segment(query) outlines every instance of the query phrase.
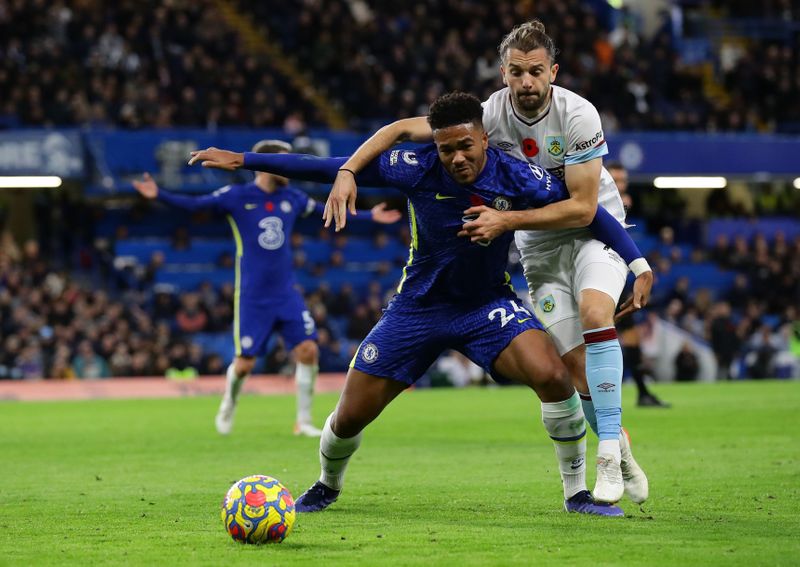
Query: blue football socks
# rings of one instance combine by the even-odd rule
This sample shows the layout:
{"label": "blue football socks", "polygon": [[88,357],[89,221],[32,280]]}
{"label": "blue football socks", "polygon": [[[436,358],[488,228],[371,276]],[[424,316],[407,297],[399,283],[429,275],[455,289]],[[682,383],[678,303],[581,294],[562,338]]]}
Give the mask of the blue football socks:
{"label": "blue football socks", "polygon": [[[623,368],[622,353],[615,327],[606,327],[587,331],[583,333],[586,346],[586,372],[590,395],[596,421],[592,428],[597,434],[601,442],[614,440],[618,441],[621,427],[621,388]],[[585,411],[586,415],[591,415],[591,412]]]}

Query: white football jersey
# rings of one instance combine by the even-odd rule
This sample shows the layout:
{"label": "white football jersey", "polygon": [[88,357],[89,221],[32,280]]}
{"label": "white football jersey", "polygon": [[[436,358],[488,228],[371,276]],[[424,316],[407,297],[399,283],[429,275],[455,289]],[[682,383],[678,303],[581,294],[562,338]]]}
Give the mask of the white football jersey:
{"label": "white football jersey", "polygon": [[[506,87],[492,94],[483,104],[484,112],[483,123],[491,144],[515,157],[539,165],[564,181],[564,165],[584,163],[608,153],[599,115],[594,106],[584,98],[569,90],[552,85],[551,100],[547,109],[538,118],[531,120],[517,114],[512,106],[510,89]],[[539,246],[545,242],[556,243],[590,235],[587,228],[556,230],[516,231],[516,244],[521,251],[530,246]],[[619,192],[609,172],[603,166],[600,180],[598,203],[625,226],[625,212]]]}

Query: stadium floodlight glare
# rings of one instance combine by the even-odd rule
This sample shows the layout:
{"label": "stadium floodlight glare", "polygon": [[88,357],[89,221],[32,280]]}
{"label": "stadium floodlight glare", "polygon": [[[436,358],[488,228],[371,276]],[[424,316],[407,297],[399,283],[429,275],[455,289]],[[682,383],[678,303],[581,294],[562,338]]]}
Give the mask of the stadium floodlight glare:
{"label": "stadium floodlight glare", "polygon": [[798,177],[794,179],[793,183],[793,187],[796,189],[800,190],[800,177]]}
{"label": "stadium floodlight glare", "polygon": [[727,178],[719,176],[681,176],[671,177],[662,176],[654,178],[654,187],[661,189],[710,189],[725,188],[727,185]]}
{"label": "stadium floodlight glare", "polygon": [[36,188],[56,188],[62,186],[62,179],[57,176],[0,176],[0,189],[7,189]]}

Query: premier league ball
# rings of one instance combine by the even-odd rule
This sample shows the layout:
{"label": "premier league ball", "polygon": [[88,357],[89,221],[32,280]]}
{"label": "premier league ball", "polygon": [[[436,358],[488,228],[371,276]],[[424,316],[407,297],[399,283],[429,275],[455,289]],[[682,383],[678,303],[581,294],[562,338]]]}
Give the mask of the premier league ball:
{"label": "premier league ball", "polygon": [[256,544],[269,543],[280,543],[291,532],[296,516],[294,501],[288,490],[277,480],[269,476],[253,475],[244,478],[235,483],[228,491],[222,503],[221,516],[226,530],[234,540],[244,543]]}

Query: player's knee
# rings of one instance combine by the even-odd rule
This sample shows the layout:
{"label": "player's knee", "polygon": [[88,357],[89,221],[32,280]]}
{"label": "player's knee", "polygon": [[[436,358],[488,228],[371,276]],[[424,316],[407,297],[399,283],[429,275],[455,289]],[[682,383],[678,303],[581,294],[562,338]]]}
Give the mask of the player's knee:
{"label": "player's knee", "polygon": [[539,365],[539,377],[536,390],[541,393],[546,393],[550,396],[560,397],[572,390],[571,380],[567,369],[560,359],[556,358],[542,361]]}
{"label": "player's knee", "polygon": [[249,374],[253,371],[255,364],[255,357],[236,357],[234,364],[235,371],[238,376],[243,376]]}
{"label": "player's knee", "polygon": [[352,438],[359,434],[365,426],[362,419],[358,414],[345,408],[338,407],[331,423],[331,428],[336,436],[342,438]]}
{"label": "player's knee", "polygon": [[602,305],[592,302],[586,302],[580,306],[581,322],[584,330],[595,329],[603,327],[613,326],[613,309],[608,309],[606,305]]}
{"label": "player's knee", "polygon": [[315,341],[308,340],[299,344],[295,349],[295,357],[297,361],[303,364],[312,365],[316,364],[318,362],[319,350]]}

